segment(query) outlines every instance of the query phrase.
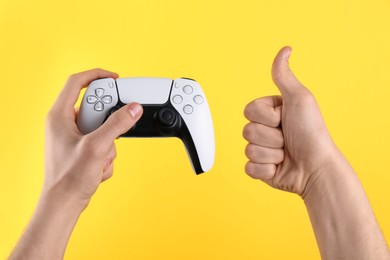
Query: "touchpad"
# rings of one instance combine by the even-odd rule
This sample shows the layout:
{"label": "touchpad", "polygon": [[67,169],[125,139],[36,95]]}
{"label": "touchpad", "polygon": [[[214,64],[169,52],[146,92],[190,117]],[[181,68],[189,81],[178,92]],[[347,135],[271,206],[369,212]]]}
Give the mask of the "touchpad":
{"label": "touchpad", "polygon": [[167,102],[169,97],[170,91],[172,84],[173,79],[163,78],[118,78],[116,81],[120,101],[126,104],[134,102],[137,102],[141,104],[163,104]]}

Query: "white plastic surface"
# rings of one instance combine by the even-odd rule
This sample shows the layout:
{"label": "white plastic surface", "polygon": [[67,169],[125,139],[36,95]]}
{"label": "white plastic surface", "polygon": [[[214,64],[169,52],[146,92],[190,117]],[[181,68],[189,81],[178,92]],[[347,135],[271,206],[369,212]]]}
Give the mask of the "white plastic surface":
{"label": "white plastic surface", "polygon": [[[214,164],[215,154],[215,144],[214,129],[209,106],[205,95],[199,83],[191,80],[183,79],[175,79],[174,86],[172,89],[171,98],[171,103],[179,113],[185,122],[188,128],[194,142],[200,162],[203,171],[206,172],[210,170]],[[173,102],[174,95],[179,95],[183,97],[183,101],[179,104]],[[188,105],[193,106],[193,112],[187,115],[184,111],[184,107]],[[199,95],[203,98],[203,102],[197,105],[194,101],[194,97]],[[193,91],[188,94],[184,93],[189,89],[188,84],[192,87]]]}
{"label": "white plastic surface", "polygon": [[117,82],[118,91],[121,102],[126,103],[137,102],[141,104],[163,104],[167,102],[169,97],[170,91],[172,84],[172,79],[164,78],[119,78],[115,81]]}
{"label": "white plastic surface", "polygon": [[[103,122],[112,107],[116,105],[119,99],[124,103],[138,102],[142,104],[165,104],[168,100],[170,92],[171,103],[181,116],[188,128],[196,149],[202,169],[205,173],[213,167],[215,156],[215,145],[214,128],[208,103],[205,95],[200,85],[196,81],[185,79],[176,79],[172,87],[172,80],[165,78],[120,78],[116,80],[116,86],[114,79],[109,78],[92,81],[84,95],[77,122],[80,131],[85,134],[89,133],[97,129]],[[96,103],[92,104],[87,102],[87,98],[91,95],[96,96],[96,90],[102,88],[104,91],[100,98],[109,95],[113,98],[111,104],[104,104],[103,111],[96,111],[94,107]],[[183,99],[178,102],[178,95]],[[189,108],[192,108],[190,112]]]}
{"label": "white plastic surface", "polygon": [[[109,110],[117,104],[118,100],[117,92],[114,79],[110,78],[106,78],[93,81],[88,87],[84,95],[83,100],[81,104],[80,111],[77,121],[78,127],[80,131],[84,134],[90,133],[98,128],[103,122],[106,117]],[[109,104],[103,103],[104,108],[102,111],[98,111],[94,110],[95,104],[91,104],[86,101],[89,95],[96,96],[95,90],[101,88],[104,90],[104,94],[101,96],[111,96],[113,101]]]}

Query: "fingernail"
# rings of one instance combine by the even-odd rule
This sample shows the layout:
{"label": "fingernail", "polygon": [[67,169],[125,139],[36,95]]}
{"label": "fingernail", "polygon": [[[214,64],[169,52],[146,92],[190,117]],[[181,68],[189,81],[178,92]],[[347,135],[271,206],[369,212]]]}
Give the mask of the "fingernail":
{"label": "fingernail", "polygon": [[133,103],[128,106],[128,109],[132,118],[134,118],[138,117],[141,112],[142,108],[140,104],[136,103]]}
{"label": "fingernail", "polygon": [[288,61],[290,57],[292,50],[290,47],[286,52],[285,55],[285,60],[287,60]]}

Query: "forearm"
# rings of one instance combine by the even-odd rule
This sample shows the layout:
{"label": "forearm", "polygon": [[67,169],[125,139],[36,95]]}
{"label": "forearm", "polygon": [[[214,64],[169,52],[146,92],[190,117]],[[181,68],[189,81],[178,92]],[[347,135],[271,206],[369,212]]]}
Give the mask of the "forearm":
{"label": "forearm", "polygon": [[56,193],[57,192],[50,191],[42,194],[34,214],[24,233],[15,248],[9,259],[62,259],[70,236],[79,217],[84,207],[80,205],[70,198],[60,199]]}
{"label": "forearm", "polygon": [[347,161],[339,151],[332,162],[325,166],[317,178],[312,180],[307,191],[303,196],[311,221],[315,234],[322,258],[325,259],[373,259],[377,260],[384,259],[390,259],[390,254],[382,233],[376,220],[372,209],[363,188],[354,171]]}

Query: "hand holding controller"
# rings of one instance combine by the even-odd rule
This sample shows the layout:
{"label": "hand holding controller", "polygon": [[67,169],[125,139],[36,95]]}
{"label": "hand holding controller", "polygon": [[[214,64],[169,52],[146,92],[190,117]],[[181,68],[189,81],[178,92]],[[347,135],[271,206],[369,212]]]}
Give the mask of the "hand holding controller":
{"label": "hand holding controller", "polygon": [[89,133],[97,129],[114,112],[125,104],[137,102],[143,106],[144,112],[142,117],[132,129],[121,137],[179,137],[185,145],[193,167],[197,174],[209,171],[214,164],[215,150],[214,130],[209,107],[204,93],[199,84],[193,80],[182,78],[174,80],[165,78],[119,78],[115,80],[111,78],[105,78],[92,81],[86,91],[83,98],[77,123],[80,131],[85,134]]}

